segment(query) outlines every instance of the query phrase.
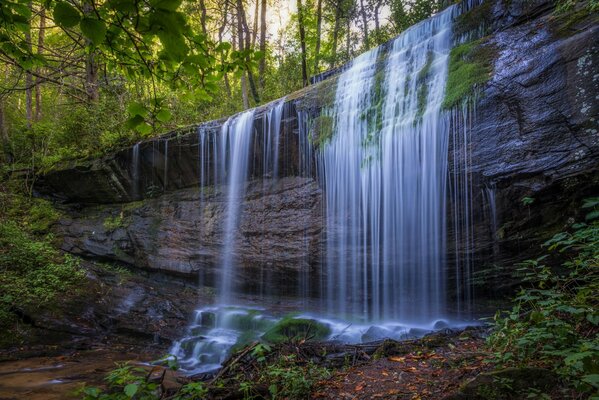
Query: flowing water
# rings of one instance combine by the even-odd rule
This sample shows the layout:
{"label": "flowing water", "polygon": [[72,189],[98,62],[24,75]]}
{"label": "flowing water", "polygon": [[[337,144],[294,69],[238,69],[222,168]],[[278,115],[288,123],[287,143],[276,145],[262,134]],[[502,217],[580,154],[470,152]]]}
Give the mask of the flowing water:
{"label": "flowing water", "polygon": [[[447,321],[460,313],[449,314],[446,302],[448,286],[455,283],[460,310],[473,299],[468,282],[472,268],[469,256],[456,260],[456,282],[447,282],[447,228],[447,214],[454,216],[456,234],[471,242],[471,192],[468,150],[470,113],[442,111],[450,51],[456,39],[452,37],[452,23],[465,5],[455,5],[405,31],[384,50],[376,48],[356,58],[338,78],[334,102],[317,118],[329,121],[330,132],[319,131],[321,146],[313,144],[313,117],[304,111],[295,111],[298,129],[291,133],[285,128],[285,143],[281,143],[286,107],[284,98],[269,104],[262,115],[261,130],[256,129],[255,109],[230,117],[218,133],[200,127],[198,134],[199,145],[201,202],[205,201],[204,188],[212,184],[224,187],[225,216],[222,222],[223,244],[220,262],[220,279],[217,305],[199,310],[191,323],[186,337],[174,345],[172,351],[188,371],[203,372],[218,368],[233,345],[251,339],[256,339],[281,318],[281,314],[270,310],[234,305],[243,303],[236,290],[237,267],[236,246],[248,181],[252,174],[256,177],[254,162],[260,156],[263,193],[275,186],[282,173],[284,147],[294,139],[298,155],[296,175],[316,178],[323,190],[323,206],[325,254],[319,278],[315,281],[307,268],[299,268],[297,294],[303,301],[300,312],[329,326],[332,337],[346,342],[419,336],[431,330],[448,326]],[[270,285],[268,273],[260,273],[260,294],[266,296]],[[319,292],[318,307],[310,308],[310,293]],[[448,167],[450,140],[454,151],[453,172]]]}

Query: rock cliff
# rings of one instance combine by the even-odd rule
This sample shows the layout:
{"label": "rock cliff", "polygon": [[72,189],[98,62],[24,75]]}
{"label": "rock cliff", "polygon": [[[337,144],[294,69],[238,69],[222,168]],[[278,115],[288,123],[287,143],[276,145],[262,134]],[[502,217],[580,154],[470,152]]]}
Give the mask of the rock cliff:
{"label": "rock cliff", "polygon": [[[541,240],[579,219],[581,199],[599,192],[599,18],[580,11],[556,16],[551,2],[494,1],[475,8],[464,19],[480,16],[485,23],[484,44],[492,48],[493,73],[487,83],[480,86],[471,108],[450,111],[454,120],[462,120],[466,111],[467,138],[449,144],[450,177],[467,173],[471,183],[472,236],[448,250],[449,267],[467,256],[473,265],[479,294],[512,286],[510,265],[536,253]],[[227,186],[206,182],[200,185],[198,129],[218,132],[224,120],[214,121],[147,141],[105,157],[47,173],[37,182],[37,192],[61,202],[66,212],[56,229],[64,239],[63,250],[84,256],[123,262],[142,268],[184,274],[212,285],[219,266],[218,254],[223,244],[222,224]],[[236,254],[243,266],[239,281],[250,290],[288,293],[304,275],[318,276],[323,255],[324,221],[322,214],[322,193],[313,159],[306,161],[298,140],[307,118],[317,116],[321,107],[334,97],[335,79],[334,74],[286,98],[279,152],[279,179],[273,179],[264,172],[260,139],[266,106],[257,109],[253,146],[243,216],[237,236]],[[448,223],[449,243],[455,243],[453,221],[460,216],[450,215]],[[276,282],[265,289],[257,282]],[[467,159],[466,171],[460,160]]]}

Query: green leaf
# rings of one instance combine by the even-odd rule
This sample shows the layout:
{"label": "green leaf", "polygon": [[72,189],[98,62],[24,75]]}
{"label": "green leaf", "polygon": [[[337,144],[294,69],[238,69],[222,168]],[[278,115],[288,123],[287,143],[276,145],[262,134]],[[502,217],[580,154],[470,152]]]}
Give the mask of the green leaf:
{"label": "green leaf", "polygon": [[232,48],[231,44],[227,42],[222,42],[224,43],[220,43],[215,49],[217,52],[222,51],[228,51]]}
{"label": "green leaf", "polygon": [[599,374],[591,374],[589,375],[583,376],[582,381],[591,385],[596,388],[599,388]]}
{"label": "green leaf", "polygon": [[147,135],[151,133],[153,129],[152,126],[146,123],[142,123],[142,124],[137,125],[135,129],[140,133],[143,135]]}
{"label": "green leaf", "polygon": [[135,115],[135,116],[131,118],[126,121],[125,126],[129,129],[133,129],[135,128],[145,121],[145,120],[142,116],[138,115]]}
{"label": "green leaf", "polygon": [[124,389],[124,393],[130,398],[131,398],[137,393],[138,389],[138,385],[134,384],[127,384]]}
{"label": "green leaf", "polygon": [[174,61],[179,61],[183,60],[188,53],[189,49],[184,40],[183,36],[175,33],[165,32],[160,32],[158,35],[163,46],[163,50],[166,57]]}
{"label": "green leaf", "polygon": [[84,393],[87,395],[93,397],[91,398],[95,398],[99,397],[100,393],[101,393],[99,389],[95,387],[87,387],[84,389]]}
{"label": "green leaf", "polygon": [[599,325],[599,314],[587,314],[586,318],[591,324],[595,325]]}
{"label": "green leaf", "polygon": [[161,109],[156,115],[156,119],[161,122],[167,122],[171,120],[172,119],[172,115],[169,110],[165,109]]}
{"label": "green leaf", "polygon": [[79,11],[68,3],[63,1],[57,3],[54,9],[53,16],[55,22],[60,26],[64,28],[69,28],[73,27],[78,24],[81,18]]}
{"label": "green leaf", "polygon": [[129,0],[109,0],[108,5],[114,9],[114,10],[125,13],[132,13],[136,11],[135,3]]}
{"label": "green leaf", "polygon": [[599,210],[595,210],[587,214],[585,218],[588,221],[593,220],[599,218]]}
{"label": "green leaf", "polygon": [[103,21],[97,19],[91,18],[84,18],[80,23],[80,28],[82,32],[94,45],[98,45],[104,41],[106,34],[106,27]]}
{"label": "green leaf", "polygon": [[155,1],[151,1],[153,2],[151,3],[155,8],[168,11],[175,11],[180,5],[182,1],[183,0],[159,0]]}
{"label": "green leaf", "polygon": [[128,112],[131,117],[140,116],[144,117],[147,113],[147,110],[144,105],[138,102],[132,102],[128,104],[127,110]]}

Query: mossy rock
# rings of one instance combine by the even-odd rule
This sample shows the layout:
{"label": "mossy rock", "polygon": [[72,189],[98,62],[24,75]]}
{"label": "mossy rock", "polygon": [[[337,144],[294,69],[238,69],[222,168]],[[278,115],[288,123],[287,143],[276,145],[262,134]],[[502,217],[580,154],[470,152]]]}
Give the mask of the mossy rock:
{"label": "mossy rock", "polygon": [[533,367],[523,367],[521,368],[508,368],[481,374],[469,381],[460,388],[459,392],[446,398],[446,400],[513,400],[526,398],[531,389],[543,393],[549,392],[559,384],[559,377],[552,371],[546,369]]}
{"label": "mossy rock", "polygon": [[331,331],[328,326],[313,319],[288,318],[284,318],[262,335],[261,339],[272,344],[276,344],[298,340],[324,340],[330,335]]}
{"label": "mossy rock", "polygon": [[494,69],[494,65],[497,54],[497,50],[495,46],[482,40],[478,40],[459,45],[452,49],[450,55],[447,80],[443,108],[450,109],[456,106],[473,94],[475,88],[487,82],[491,77]]}

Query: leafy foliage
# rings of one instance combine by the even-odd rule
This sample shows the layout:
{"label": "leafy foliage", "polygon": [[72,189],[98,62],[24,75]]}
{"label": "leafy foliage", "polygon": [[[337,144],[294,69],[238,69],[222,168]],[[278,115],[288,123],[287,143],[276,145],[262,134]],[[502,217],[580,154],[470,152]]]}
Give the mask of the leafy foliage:
{"label": "leafy foliage", "polygon": [[[109,372],[106,378],[108,388],[107,392],[97,387],[85,387],[81,389],[82,400],[126,400],[130,399],[141,400],[158,400],[163,398],[159,383],[147,381],[148,372],[145,368],[135,367],[126,363],[119,363],[115,369]],[[174,400],[200,400],[205,398],[207,390],[202,382],[192,382],[182,386],[174,397],[168,397]]]}
{"label": "leafy foliage", "polygon": [[34,239],[13,221],[3,221],[0,228],[0,324],[5,328],[10,327],[24,307],[37,307],[52,300],[59,294],[73,289],[84,278],[84,273],[79,267],[78,260],[70,255],[61,255],[51,244],[52,237],[48,236],[42,239]]}
{"label": "leafy foliage", "polygon": [[583,207],[590,211],[587,215],[587,223],[573,224],[572,231],[559,233],[545,243],[546,248],[568,259],[562,263],[563,270],[554,271],[546,264],[549,255],[522,263],[519,270],[528,286],[522,289],[515,300],[516,304],[510,312],[496,314],[495,319],[495,331],[488,341],[495,354],[495,358],[500,365],[519,365],[539,363],[553,368],[558,372],[579,391],[599,395],[599,304],[597,296],[599,292],[599,198],[585,200]]}
{"label": "leafy foliage", "polygon": [[260,381],[266,382],[270,393],[273,399],[301,399],[308,398],[314,385],[319,381],[329,377],[329,372],[325,369],[309,363],[303,366],[296,363],[294,354],[287,356],[283,356],[275,363],[268,365],[264,371]]}

